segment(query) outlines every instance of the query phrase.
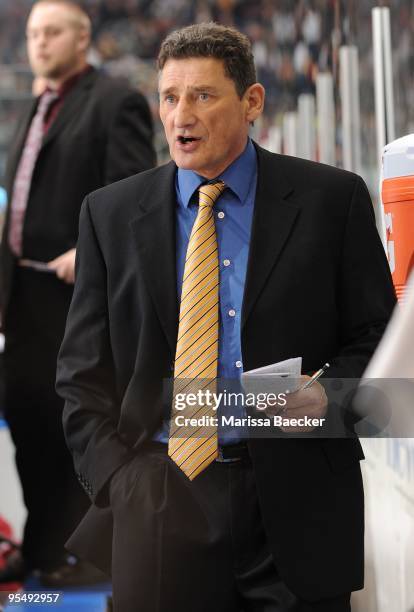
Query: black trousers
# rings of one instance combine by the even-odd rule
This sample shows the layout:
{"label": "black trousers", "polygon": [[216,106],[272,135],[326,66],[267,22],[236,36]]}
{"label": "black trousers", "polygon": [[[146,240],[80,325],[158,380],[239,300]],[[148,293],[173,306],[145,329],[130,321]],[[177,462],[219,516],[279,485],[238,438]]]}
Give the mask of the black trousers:
{"label": "black trousers", "polygon": [[149,449],[118,470],[110,481],[110,497],[114,520],[112,571],[114,604],[114,612],[308,612],[350,612],[350,592],[338,598],[312,603],[299,600],[281,580],[268,548],[261,517],[252,467],[248,458],[232,463],[214,463],[193,481],[189,481],[170,460],[163,445],[154,443]]}
{"label": "black trousers", "polygon": [[23,554],[30,568],[48,569],[59,565],[65,556],[64,543],[81,519],[89,504],[87,497],[76,479],[72,459],[65,443],[61,421],[63,402],[55,393],[56,359],[63,336],[72,289],[53,275],[25,269],[17,269],[14,281],[12,295],[6,318],[5,373],[5,415],[16,450],[16,464],[28,513],[23,540]]}

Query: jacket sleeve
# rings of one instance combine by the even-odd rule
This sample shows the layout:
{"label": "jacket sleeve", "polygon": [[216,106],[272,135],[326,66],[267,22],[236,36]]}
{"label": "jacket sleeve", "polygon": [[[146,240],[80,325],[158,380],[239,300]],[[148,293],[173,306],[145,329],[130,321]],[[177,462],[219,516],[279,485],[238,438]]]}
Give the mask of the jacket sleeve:
{"label": "jacket sleeve", "polygon": [[340,341],[341,349],[338,355],[332,360],[331,367],[327,372],[327,377],[361,377],[385,330],[396,302],[392,279],[384,249],[376,228],[373,208],[368,190],[363,180],[357,176],[349,211],[344,236],[338,296],[340,317],[339,327],[341,335]]}
{"label": "jacket sleeve", "polygon": [[[396,300],[391,274],[383,246],[376,228],[374,212],[369,193],[365,183],[357,176],[345,228],[339,275],[338,293],[339,313],[340,349],[336,356],[330,359],[330,367],[322,377],[333,381],[321,381],[328,395],[329,407],[326,423],[322,431],[324,436],[329,437],[329,432],[333,432],[333,439],[326,442],[333,447],[337,444],[336,436],[353,432],[355,423],[361,419],[362,415],[354,411],[354,399],[358,384],[383,334],[391,316]],[[341,382],[333,379],[349,379]]]}
{"label": "jacket sleeve", "polygon": [[105,169],[104,184],[109,184],[153,167],[156,163],[156,156],[153,144],[153,124],[150,109],[146,100],[139,92],[129,91],[121,99],[114,112],[108,130],[105,160]]}
{"label": "jacket sleeve", "polygon": [[73,458],[78,479],[94,503],[100,507],[108,504],[106,484],[113,472],[132,457],[132,452],[122,441],[117,431],[119,412],[119,401],[117,397],[109,332],[106,292],[106,268],[93,225],[87,197],[82,206],[80,218],[80,229],[76,260],[76,281],[64,338],[58,358],[56,391],[65,401],[63,424],[66,441]]}

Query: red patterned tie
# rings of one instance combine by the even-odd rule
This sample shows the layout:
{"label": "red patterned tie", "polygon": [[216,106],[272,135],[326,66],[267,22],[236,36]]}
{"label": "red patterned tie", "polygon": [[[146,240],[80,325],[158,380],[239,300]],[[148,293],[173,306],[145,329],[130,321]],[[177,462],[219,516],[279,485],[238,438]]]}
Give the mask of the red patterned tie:
{"label": "red patterned tie", "polygon": [[11,251],[19,258],[22,254],[22,237],[24,220],[31,184],[33,173],[38,155],[41,147],[44,134],[44,121],[51,104],[58,98],[58,93],[51,91],[46,91],[40,99],[36,113],[32,120],[19,163],[14,182],[10,210],[10,220],[8,240]]}

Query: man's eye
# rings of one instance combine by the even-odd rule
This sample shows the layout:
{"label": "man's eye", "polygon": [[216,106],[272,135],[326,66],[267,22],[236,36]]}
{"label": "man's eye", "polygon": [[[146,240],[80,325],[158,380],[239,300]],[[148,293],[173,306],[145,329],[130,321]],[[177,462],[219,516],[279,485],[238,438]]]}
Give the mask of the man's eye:
{"label": "man's eye", "polygon": [[199,96],[200,100],[203,101],[207,101],[209,98],[210,97],[208,93],[200,93]]}
{"label": "man's eye", "polygon": [[175,101],[175,97],[172,95],[168,95],[165,97],[165,101],[169,104],[173,104]]}

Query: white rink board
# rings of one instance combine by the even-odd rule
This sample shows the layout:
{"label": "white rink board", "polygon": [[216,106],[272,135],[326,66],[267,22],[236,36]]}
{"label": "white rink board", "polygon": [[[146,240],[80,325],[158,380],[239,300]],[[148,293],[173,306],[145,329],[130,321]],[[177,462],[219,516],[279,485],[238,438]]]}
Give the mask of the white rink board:
{"label": "white rink board", "polygon": [[364,591],[355,594],[353,598],[353,612],[413,612],[414,606],[414,439],[366,439],[362,441],[366,459],[362,464],[365,489],[366,511],[366,586]]}

